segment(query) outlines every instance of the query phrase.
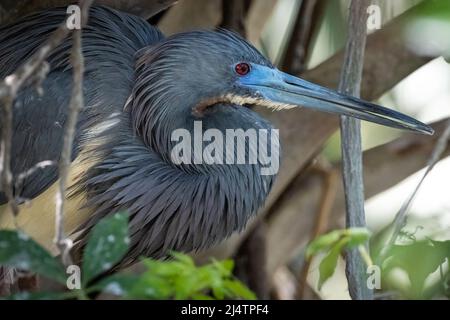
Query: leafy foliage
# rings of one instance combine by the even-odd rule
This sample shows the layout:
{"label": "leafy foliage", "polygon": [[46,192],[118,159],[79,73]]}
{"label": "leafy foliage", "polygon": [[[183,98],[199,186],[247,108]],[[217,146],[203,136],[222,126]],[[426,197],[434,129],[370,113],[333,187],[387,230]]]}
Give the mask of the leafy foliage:
{"label": "leafy foliage", "polygon": [[28,236],[20,231],[4,230],[0,232],[0,264],[6,265],[27,271],[31,271],[55,280],[61,283],[66,283],[66,278],[64,266],[42,247]]}
{"label": "leafy foliage", "polygon": [[[320,277],[318,286],[319,290],[327,280],[334,274],[339,256],[346,248],[358,246],[362,255],[367,255],[364,260],[370,265],[372,259],[378,263],[381,269],[381,278],[383,285],[383,289],[398,293],[403,297],[411,299],[428,299],[445,296],[450,297],[450,240],[444,241],[438,241],[429,239],[417,240],[413,234],[402,231],[402,238],[408,240],[391,246],[384,252],[380,249],[386,246],[386,234],[389,228],[371,239],[371,250],[374,256],[367,258],[368,254],[363,245],[370,237],[369,230],[357,229],[336,230],[319,237],[310,243],[306,252],[307,260],[320,253],[326,253],[319,266]],[[409,283],[400,283],[398,277],[391,278],[393,272],[400,271],[405,273]]]}
{"label": "leafy foliage", "polygon": [[[400,269],[406,273],[410,282],[406,287],[396,286],[385,280],[385,284],[399,290],[402,295],[408,298],[415,299],[431,298],[439,294],[444,295],[448,295],[448,290],[445,286],[448,281],[449,274],[448,267],[445,267],[445,262],[450,263],[450,241],[437,241],[427,239],[423,240],[413,240],[408,244],[396,245],[392,246],[382,261],[382,273],[386,279],[392,271],[396,269]],[[426,281],[430,276],[438,270],[440,274],[436,278],[442,281],[436,281],[437,285],[431,286],[427,291]]]}
{"label": "leafy foliage", "polygon": [[321,236],[311,242],[307,247],[306,254],[307,259],[311,259],[311,257],[325,251],[326,255],[325,257],[321,262],[319,267],[320,277],[318,286],[320,290],[323,285],[334,273],[339,257],[344,249],[363,245],[369,239],[370,233],[367,229],[363,228],[349,228],[351,229],[336,230]]}
{"label": "leafy foliage", "polygon": [[[122,276],[113,276],[104,280],[98,287],[103,291],[115,295],[119,294],[124,297],[134,299],[215,299],[236,298],[255,299],[255,295],[239,281],[234,279],[232,274],[233,264],[232,260],[227,260],[219,262],[215,261],[209,264],[199,267],[197,267],[191,257],[178,253],[172,253],[173,260],[169,261],[161,261],[150,259],[144,259],[143,262],[147,269],[144,273],[139,276],[126,275]],[[211,295],[207,295],[210,291]]]}
{"label": "leafy foliage", "polygon": [[[167,261],[161,261],[150,259],[142,259],[146,270],[141,274],[114,273],[97,281],[98,276],[114,270],[114,266],[123,258],[127,251],[129,242],[128,233],[127,214],[120,213],[104,219],[94,227],[83,255],[83,262],[81,270],[81,289],[64,292],[50,292],[34,293],[22,292],[8,298],[13,299],[86,299],[90,294],[102,292],[108,294],[127,299],[255,299],[255,295],[244,285],[232,276],[233,261],[229,260],[221,261],[213,261],[209,264],[197,267],[191,257],[180,253],[172,253],[172,259]],[[35,272],[65,285],[67,276],[63,265],[41,246],[24,234],[16,231],[2,230],[0,234],[0,264]]]}
{"label": "leafy foliage", "polygon": [[128,233],[127,218],[125,214],[118,214],[108,219],[104,219],[98,223],[92,232],[83,255],[83,262],[82,266],[83,274],[83,284],[86,284],[96,276],[109,270],[124,257],[128,249],[129,242]]}

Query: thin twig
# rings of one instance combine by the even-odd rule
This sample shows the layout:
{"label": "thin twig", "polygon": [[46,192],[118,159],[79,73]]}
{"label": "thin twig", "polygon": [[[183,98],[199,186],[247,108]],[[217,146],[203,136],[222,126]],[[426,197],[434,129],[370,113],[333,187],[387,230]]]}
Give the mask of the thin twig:
{"label": "thin twig", "polygon": [[74,137],[78,115],[84,104],[83,91],[84,60],[82,52],[82,29],[87,22],[89,9],[94,0],[80,0],[82,28],[74,30],[73,35],[73,42],[71,54],[71,62],[73,70],[73,76],[72,93],[69,108],[69,112],[65,126],[61,156],[59,163],[59,178],[58,189],[56,193],[55,230],[55,243],[59,250],[63,261],[66,265],[73,264],[69,252],[72,246],[71,240],[65,237],[64,230],[64,217],[65,209],[66,187],[70,168]]}
{"label": "thin twig", "polygon": [[[53,49],[57,47],[65,38],[70,33],[64,21],[52,34],[40,48],[14,73],[4,78],[0,84],[0,102],[2,106],[2,119],[3,123],[2,127],[0,147],[0,161],[1,183],[1,189],[5,194],[7,201],[15,220],[15,218],[20,211],[14,196],[13,179],[11,169],[11,145],[13,130],[12,126],[13,116],[13,104],[20,89],[36,75],[38,84],[40,79],[47,68],[45,66],[45,60]],[[40,70],[43,72],[38,72]]]}
{"label": "thin twig", "polygon": [[393,231],[388,243],[384,248],[380,256],[382,256],[389,251],[389,250],[395,243],[401,231],[405,227],[407,220],[407,215],[413,201],[426,178],[432,170],[442,157],[447,148],[450,138],[450,120],[448,120],[447,125],[445,130],[438,140],[429,160],[428,159],[427,167],[423,175],[413,191],[410,195],[402,205],[400,209],[396,215],[393,222]]}
{"label": "thin twig", "polygon": [[[12,91],[7,95],[3,97],[2,102],[3,107],[1,112],[3,121],[0,148],[0,158],[1,184],[1,188],[4,193],[14,218],[14,222],[16,223],[16,219],[15,219],[19,212],[19,208],[15,200],[12,182],[11,163],[11,147],[13,112],[13,103],[15,96],[11,87],[7,87]],[[5,84],[9,84],[11,79],[5,79]]]}
{"label": "thin twig", "polygon": [[[11,170],[11,152],[13,132],[13,111],[14,103],[18,93],[25,85],[34,83],[39,94],[43,93],[40,87],[49,70],[46,60],[50,53],[66,38],[70,31],[67,27],[65,19],[60,26],[52,33],[39,49],[12,74],[4,78],[0,83],[0,101],[2,121],[2,125],[0,147],[0,178],[1,186],[0,190],[4,193],[13,218],[16,229],[20,229],[16,218],[20,210],[15,195],[12,171]],[[5,285],[0,280],[0,290]]]}
{"label": "thin twig", "polygon": [[[362,149],[361,144],[360,121],[356,119],[343,116],[341,118],[341,130],[342,144],[341,144],[343,167],[343,176],[345,192],[346,208],[346,228],[366,227],[364,208],[364,193],[362,169]],[[343,93],[355,96],[360,96],[360,87],[362,75],[367,32],[366,28],[367,14],[366,10],[370,2],[369,0],[351,0],[348,29],[348,37],[344,62],[339,87],[339,91]],[[346,273],[348,281],[350,295],[354,299],[373,299],[373,292],[366,286],[365,266],[364,262],[357,248],[346,251]]]}

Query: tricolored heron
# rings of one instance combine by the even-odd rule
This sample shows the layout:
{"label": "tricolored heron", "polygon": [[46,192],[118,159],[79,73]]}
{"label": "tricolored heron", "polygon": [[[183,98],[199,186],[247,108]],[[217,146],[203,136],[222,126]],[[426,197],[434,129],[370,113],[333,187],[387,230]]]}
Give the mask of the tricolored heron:
{"label": "tricolored heron", "polygon": [[[171,161],[170,153],[174,146],[170,133],[182,128],[192,132],[194,120],[202,120],[203,130],[214,129],[224,132],[228,129],[272,129],[271,124],[247,107],[257,105],[278,110],[302,106],[328,112],[351,116],[389,126],[431,134],[430,127],[410,117],[366,101],[344,95],[279,71],[250,44],[236,34],[224,30],[186,32],[165,38],[158,29],[140,18],[104,7],[92,7],[88,25],[83,30],[83,50],[86,65],[84,86],[85,104],[78,121],[70,180],[72,184],[66,216],[66,233],[78,232],[77,237],[82,243],[90,229],[102,218],[115,212],[125,210],[129,213],[131,248],[124,262],[132,262],[140,255],[156,257],[164,256],[169,250],[190,251],[208,247],[243,229],[249,219],[262,206],[276,175],[260,175],[261,163],[233,164],[176,164]],[[71,42],[68,38],[48,57],[51,69],[43,83],[44,93],[41,97],[31,85],[21,91],[14,104],[12,167],[14,178],[43,160],[59,161],[72,84],[71,66],[69,59]],[[67,15],[64,7],[38,13],[0,29],[0,74],[2,78],[11,73],[45,41]],[[31,205],[23,204],[18,223],[27,233],[49,248],[53,240],[54,196],[57,171],[54,166],[40,169],[25,179],[13,192],[20,199],[33,199]],[[4,212],[0,214],[0,227],[11,227],[10,215]]]}

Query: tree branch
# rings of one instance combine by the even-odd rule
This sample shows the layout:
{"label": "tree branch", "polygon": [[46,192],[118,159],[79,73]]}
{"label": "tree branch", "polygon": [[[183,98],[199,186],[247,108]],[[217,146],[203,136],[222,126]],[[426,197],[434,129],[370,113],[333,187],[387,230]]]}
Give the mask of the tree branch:
{"label": "tree branch", "polygon": [[[366,227],[364,207],[364,185],[362,173],[362,158],[361,125],[359,119],[352,118],[342,115],[340,124],[342,141],[341,146],[343,165],[343,179],[345,191],[346,209],[346,228]],[[359,97],[363,66],[367,30],[366,23],[368,16],[366,11],[370,2],[369,0],[352,0],[349,11],[348,36],[343,67],[338,91],[345,94]],[[373,294],[366,284],[366,278],[365,265],[357,249],[348,249],[346,252],[346,272],[351,298],[358,300],[362,300],[373,299]]]}
{"label": "tree branch", "polygon": [[[50,36],[46,41],[15,73],[5,77],[0,84],[0,101],[2,104],[2,117],[3,123],[1,135],[0,166],[0,170],[2,186],[2,191],[4,192],[14,217],[20,212],[14,194],[14,186],[12,181],[11,164],[11,151],[13,108],[14,102],[18,93],[25,84],[35,82],[38,90],[49,69],[48,65],[45,61],[48,56],[66,37],[70,32],[65,20],[61,24]],[[58,241],[57,244],[62,243],[62,221],[61,216],[57,214],[56,232]],[[42,166],[53,165],[47,162],[38,164],[18,177],[16,186],[20,186],[21,180],[25,176]],[[88,11],[93,0],[87,0],[85,1],[80,1],[83,16],[87,17]],[[74,37],[74,41],[76,42],[77,54],[81,53],[81,36],[79,30]],[[0,280],[0,290],[5,290],[8,284]],[[76,57],[71,60],[76,64],[78,59]],[[0,269],[0,278],[5,270]],[[79,76],[76,76],[74,82],[76,83]],[[72,147],[70,139],[70,152]],[[78,87],[77,91],[81,90]]]}
{"label": "tree branch", "polygon": [[246,36],[245,23],[244,24],[247,9],[246,8],[246,1],[240,0],[222,0],[222,22],[220,23],[220,27],[234,31],[238,33],[244,37]]}
{"label": "tree branch", "polygon": [[56,193],[55,228],[55,243],[59,250],[63,261],[67,265],[72,264],[69,252],[72,245],[71,241],[65,237],[64,230],[64,215],[65,209],[66,187],[71,163],[72,149],[73,142],[78,115],[84,104],[83,91],[84,60],[82,52],[82,28],[86,25],[89,13],[89,9],[94,0],[80,0],[81,16],[81,29],[74,30],[73,35],[73,42],[71,56],[71,62],[73,69],[73,75],[72,94],[69,107],[69,112],[64,131],[63,144],[59,166],[59,176],[58,189]]}
{"label": "tree branch", "polygon": [[303,0],[296,18],[290,40],[286,50],[281,68],[287,72],[294,74],[302,74],[306,69],[306,63],[308,51],[314,30],[314,23],[318,23],[321,19],[319,18],[322,10],[325,4],[324,0]]}
{"label": "tree branch", "polygon": [[69,32],[69,30],[66,26],[65,20],[53,33],[37,52],[32,55],[15,73],[8,76],[0,82],[0,101],[2,105],[2,115],[3,123],[1,135],[0,165],[1,179],[1,188],[5,195],[12,212],[15,217],[19,211],[14,195],[11,168],[11,160],[10,156],[11,152],[12,127],[13,113],[13,105],[16,97],[20,89],[32,78],[37,76],[39,79],[40,73],[38,71],[42,66],[50,52],[55,48],[65,39]]}

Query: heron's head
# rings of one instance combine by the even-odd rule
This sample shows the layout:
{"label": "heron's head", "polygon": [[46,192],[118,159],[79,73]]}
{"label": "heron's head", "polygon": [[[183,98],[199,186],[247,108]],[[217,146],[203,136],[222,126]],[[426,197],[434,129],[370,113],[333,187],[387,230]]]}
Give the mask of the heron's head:
{"label": "heron's head", "polygon": [[433,132],[430,127],[404,114],[352,97],[344,95],[280,71],[276,68],[254,47],[236,34],[223,30],[219,31],[199,31],[177,34],[154,46],[144,49],[140,54],[137,65],[137,81],[134,90],[134,119],[138,119],[138,126],[144,135],[156,132],[155,127],[160,125],[159,121],[166,119],[166,127],[174,128],[186,126],[187,121],[200,118],[221,130],[227,126],[244,128],[252,125],[257,116],[249,116],[248,106],[258,105],[277,110],[304,107],[337,114],[350,116],[388,126],[416,131],[429,134]]}

